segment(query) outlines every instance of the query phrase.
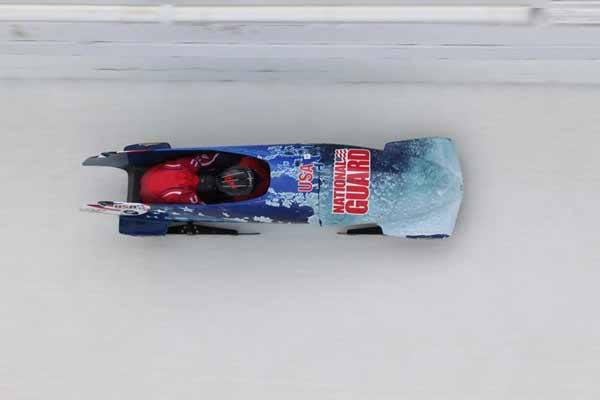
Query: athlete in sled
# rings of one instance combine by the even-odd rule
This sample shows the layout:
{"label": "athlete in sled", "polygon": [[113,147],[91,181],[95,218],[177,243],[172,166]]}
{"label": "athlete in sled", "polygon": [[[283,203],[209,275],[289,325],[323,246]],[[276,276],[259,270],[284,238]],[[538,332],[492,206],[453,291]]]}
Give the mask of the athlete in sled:
{"label": "athlete in sled", "polygon": [[258,161],[250,157],[241,157],[233,163],[228,156],[215,152],[207,152],[163,162],[154,166],[145,172],[140,181],[140,197],[142,202],[148,204],[206,204],[230,201],[241,201],[262,195],[267,190],[269,181],[268,169]]}

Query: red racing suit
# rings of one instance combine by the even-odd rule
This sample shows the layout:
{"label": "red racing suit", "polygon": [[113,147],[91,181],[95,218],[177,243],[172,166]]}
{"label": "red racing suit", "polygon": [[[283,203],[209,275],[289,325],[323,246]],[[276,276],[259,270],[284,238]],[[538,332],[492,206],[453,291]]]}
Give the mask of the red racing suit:
{"label": "red racing suit", "polygon": [[192,156],[184,157],[162,163],[155,166],[146,171],[141,179],[140,186],[140,196],[143,203],[156,204],[166,203],[177,204],[202,204],[202,200],[197,196],[197,188],[199,183],[199,179],[197,173],[200,169],[210,167],[215,161],[220,153],[211,152]]}

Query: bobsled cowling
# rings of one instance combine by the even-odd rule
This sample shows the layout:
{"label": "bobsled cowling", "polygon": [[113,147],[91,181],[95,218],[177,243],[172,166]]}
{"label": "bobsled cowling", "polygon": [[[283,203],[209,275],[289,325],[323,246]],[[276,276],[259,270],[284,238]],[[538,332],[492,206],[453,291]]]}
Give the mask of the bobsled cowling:
{"label": "bobsled cowling", "polygon": [[180,148],[175,150],[165,143],[127,146],[129,150],[121,152],[108,152],[87,159],[83,165],[110,166],[126,170],[129,176],[128,202],[139,203],[139,181],[144,172],[153,165],[180,157],[209,151],[242,156],[254,157],[267,163],[270,171],[270,186],[264,195],[246,200],[213,204],[146,204],[149,210],[141,216],[121,215],[120,232],[135,235],[158,235],[167,233],[170,225],[183,222],[206,223],[255,222],[290,223],[304,223],[320,225],[341,225],[345,227],[360,225],[379,225],[385,235],[408,237],[445,237],[453,232],[463,193],[463,183],[459,162],[452,141],[446,138],[421,138],[388,143],[383,150],[338,144],[293,144]]}

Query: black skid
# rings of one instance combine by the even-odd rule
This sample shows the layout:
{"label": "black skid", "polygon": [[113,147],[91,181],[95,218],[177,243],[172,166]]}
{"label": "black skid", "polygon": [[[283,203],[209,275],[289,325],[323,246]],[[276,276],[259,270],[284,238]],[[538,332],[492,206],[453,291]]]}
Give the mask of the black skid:
{"label": "black skid", "polygon": [[349,228],[345,233],[348,235],[383,235],[383,232],[381,227],[377,226],[371,226],[367,227]]}
{"label": "black skid", "polygon": [[411,239],[444,239],[449,237],[449,235],[445,234],[434,234],[432,235],[412,235],[406,236],[406,238]]}

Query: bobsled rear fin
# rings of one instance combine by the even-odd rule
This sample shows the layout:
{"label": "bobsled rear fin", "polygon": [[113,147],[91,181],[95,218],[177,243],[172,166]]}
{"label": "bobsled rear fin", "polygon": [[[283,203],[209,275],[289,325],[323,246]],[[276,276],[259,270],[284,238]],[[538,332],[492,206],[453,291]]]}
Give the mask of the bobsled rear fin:
{"label": "bobsled rear fin", "polygon": [[145,143],[133,144],[125,146],[124,151],[143,151],[152,150],[167,149],[171,149],[171,147],[169,143],[165,142],[151,142],[153,143],[148,142],[150,143]]}
{"label": "bobsled rear fin", "polygon": [[119,153],[112,151],[114,152],[104,152],[97,156],[93,156],[86,159],[81,165],[88,166],[105,166],[118,168],[122,169],[126,169],[129,164],[129,159],[126,153]]}
{"label": "bobsled rear fin", "polygon": [[109,201],[99,201],[95,203],[88,203],[81,207],[81,211],[85,211],[123,216],[137,216],[145,214],[150,210],[150,206],[144,204],[131,202]]}

